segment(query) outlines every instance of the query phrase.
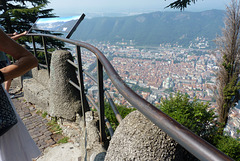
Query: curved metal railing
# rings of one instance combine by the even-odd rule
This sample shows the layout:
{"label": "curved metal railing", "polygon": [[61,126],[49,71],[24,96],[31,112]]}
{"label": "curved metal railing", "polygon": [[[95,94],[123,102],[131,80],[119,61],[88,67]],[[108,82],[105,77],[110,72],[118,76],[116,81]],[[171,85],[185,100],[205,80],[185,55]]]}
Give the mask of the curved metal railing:
{"label": "curved metal railing", "polygon": [[[156,125],[160,128],[176,141],[182,146],[196,157],[201,160],[217,161],[222,160],[227,161],[232,159],[204,140],[186,128],[151,104],[137,94],[124,82],[108,60],[103,54],[102,52],[95,47],[87,43],[79,41],[58,37],[53,35],[43,34],[28,34],[28,36],[32,36],[34,43],[34,36],[42,36],[44,41],[44,37],[48,37],[62,41],[68,43],[75,45],[77,49],[77,53],[81,55],[80,47],[88,50],[95,54],[97,58],[98,76],[99,102],[100,121],[100,125],[101,141],[106,141],[105,129],[104,128],[104,101],[103,94],[104,96],[103,83],[103,68],[112,82],[116,88],[129,103],[138,110]],[[84,92],[83,81],[81,86],[78,90],[81,90],[84,97]],[[86,101],[82,96],[82,102]],[[82,68],[78,71],[82,73]],[[45,52],[47,51],[45,47]]]}

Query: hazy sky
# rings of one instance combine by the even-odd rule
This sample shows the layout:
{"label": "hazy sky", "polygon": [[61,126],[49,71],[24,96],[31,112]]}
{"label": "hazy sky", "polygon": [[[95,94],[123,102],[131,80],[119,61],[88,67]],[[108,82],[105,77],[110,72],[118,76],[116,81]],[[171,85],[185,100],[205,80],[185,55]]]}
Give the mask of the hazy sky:
{"label": "hazy sky", "polygon": [[[151,12],[158,11],[179,11],[176,9],[164,9],[167,5],[174,1],[175,0],[118,0],[65,0],[50,0],[50,4],[46,7],[49,8],[53,8],[54,10],[53,12],[58,16],[69,16],[82,15],[80,14],[84,13],[87,15],[91,13],[96,13],[100,15],[102,14],[100,13],[120,13],[131,14]],[[196,4],[193,4],[186,9],[185,11],[202,11],[212,9],[220,9],[225,10],[225,6],[228,5],[231,0],[197,0]]]}

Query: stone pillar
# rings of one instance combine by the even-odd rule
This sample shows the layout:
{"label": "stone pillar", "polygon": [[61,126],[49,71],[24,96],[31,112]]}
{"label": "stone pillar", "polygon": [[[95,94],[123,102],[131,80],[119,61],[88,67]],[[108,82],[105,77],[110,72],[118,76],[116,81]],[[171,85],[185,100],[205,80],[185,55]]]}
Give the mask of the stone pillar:
{"label": "stone pillar", "polygon": [[165,160],[180,161],[192,161],[196,159],[164,132],[155,125],[144,116],[138,111],[134,111],[126,117],[123,120],[117,128],[110,142],[105,159],[105,161],[117,161],[124,160],[128,161],[132,160],[141,161]]}
{"label": "stone pillar", "polygon": [[67,59],[73,60],[73,58],[70,52],[62,50],[57,50],[52,53],[51,63],[50,68],[50,96],[49,107],[50,109],[48,110],[51,116],[54,116],[64,118],[69,120],[74,121],[77,112],[80,112],[81,108],[80,99],[80,94],[79,90],[78,90],[68,82],[71,79],[74,83],[78,82],[75,70],[76,71],[75,67],[74,67],[67,62]]}

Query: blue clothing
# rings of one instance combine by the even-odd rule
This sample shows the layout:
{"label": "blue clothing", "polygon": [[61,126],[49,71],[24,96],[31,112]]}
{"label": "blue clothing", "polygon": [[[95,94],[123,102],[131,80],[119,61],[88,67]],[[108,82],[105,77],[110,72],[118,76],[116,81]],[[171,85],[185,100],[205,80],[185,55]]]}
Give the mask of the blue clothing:
{"label": "blue clothing", "polygon": [[5,53],[1,51],[0,52],[0,69],[7,66],[8,64],[9,66],[9,62],[7,57]]}
{"label": "blue clothing", "polygon": [[0,51],[0,61],[6,61],[7,59],[6,54],[4,52]]}

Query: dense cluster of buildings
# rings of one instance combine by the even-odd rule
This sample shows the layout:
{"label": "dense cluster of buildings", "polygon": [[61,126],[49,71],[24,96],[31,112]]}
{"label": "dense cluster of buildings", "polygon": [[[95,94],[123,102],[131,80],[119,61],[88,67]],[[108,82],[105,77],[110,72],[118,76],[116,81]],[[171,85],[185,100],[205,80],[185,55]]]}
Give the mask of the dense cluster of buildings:
{"label": "dense cluster of buildings", "polygon": [[[187,93],[191,98],[197,97],[196,98],[202,101],[209,101],[212,108],[216,108],[216,104],[213,98],[213,94],[209,87],[215,85],[215,74],[218,68],[216,64],[216,58],[212,52],[212,51],[205,49],[208,44],[201,41],[200,44],[191,44],[200,47],[196,48],[163,47],[146,49],[142,48],[135,48],[134,46],[122,45],[112,45],[108,43],[99,43],[95,45],[99,49],[100,49],[109,60],[122,79],[131,87],[133,87],[138,94],[151,103],[156,104],[160,103],[161,99],[168,98],[171,92],[179,91],[183,93]],[[104,83],[104,87],[110,93],[116,104],[119,104],[129,106],[128,102],[121,96],[113,85],[108,77],[105,77]],[[90,70],[93,76],[96,76],[96,56],[92,53],[86,50],[82,55],[84,70]],[[97,86],[89,77],[85,77],[85,85],[88,89],[88,93],[97,101],[98,97],[97,96],[98,90]],[[236,124],[240,124],[240,120],[233,118],[225,130],[231,135],[237,137],[238,133],[232,129]],[[235,116],[237,112],[234,111],[230,114]],[[205,43],[205,48],[203,47]]]}
{"label": "dense cluster of buildings", "polygon": [[[94,45],[103,52],[105,56],[109,59],[111,63],[120,76],[131,88],[133,85],[136,92],[151,103],[155,104],[159,103],[162,98],[166,98],[174,91],[179,91],[183,93],[187,93],[191,98],[196,97],[201,100],[208,101],[212,101],[213,99],[211,90],[208,87],[214,84],[215,80],[215,72],[217,69],[215,57],[206,49],[199,48],[197,49],[189,48],[187,49],[174,47],[168,48],[163,47],[155,48],[143,49],[128,45],[113,45],[105,43],[99,43]],[[96,76],[96,59],[95,55],[87,51],[83,51],[82,57],[85,70],[91,69],[91,73]],[[116,103],[125,104],[127,105],[125,99],[118,95],[117,91],[109,79],[104,79],[104,85],[115,99]],[[86,85],[91,93],[97,89],[91,79],[86,77]]]}
{"label": "dense cluster of buildings", "polygon": [[240,99],[235,105],[235,107],[231,108],[229,114],[228,118],[228,122],[224,130],[225,133],[230,136],[234,138],[238,138],[239,141],[240,137]]}
{"label": "dense cluster of buildings", "polygon": [[[137,85],[143,88],[151,89],[151,92],[146,93],[146,91],[136,91],[146,99],[152,103],[159,103],[161,98],[167,98],[171,91],[180,91],[184,93],[188,93],[191,98],[196,97],[202,100],[211,101],[212,99],[212,94],[208,87],[209,85],[214,84],[215,80],[215,72],[217,68],[216,64],[215,57],[206,50],[194,49],[171,48],[167,49],[167,48],[159,50],[160,49],[137,49],[133,47],[129,46],[122,47],[118,46],[110,46],[102,52],[111,54],[111,63],[117,71],[123,80],[131,86],[133,85]],[[106,80],[107,86],[111,91],[112,87],[110,81]],[[196,55],[195,52],[199,53],[201,54]]]}

